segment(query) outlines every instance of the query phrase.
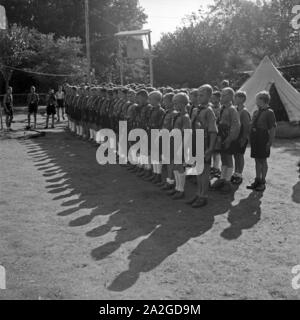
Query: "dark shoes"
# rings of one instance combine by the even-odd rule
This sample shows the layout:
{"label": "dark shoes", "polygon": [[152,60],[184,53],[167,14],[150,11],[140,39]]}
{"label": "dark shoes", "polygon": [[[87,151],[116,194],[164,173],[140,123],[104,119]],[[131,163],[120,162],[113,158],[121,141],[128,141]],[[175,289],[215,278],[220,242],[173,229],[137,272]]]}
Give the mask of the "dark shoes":
{"label": "dark shoes", "polygon": [[196,201],[198,198],[198,196],[195,196],[195,197],[185,202],[187,205],[192,205],[195,201],[196,203]]}
{"label": "dark shoes", "polygon": [[154,184],[158,186],[160,186],[160,185],[162,182],[162,178],[160,174],[156,174],[156,176],[154,180],[152,181],[153,183]]}
{"label": "dark shoes", "polygon": [[197,197],[197,199],[192,205],[193,208],[201,208],[207,205],[208,204],[208,200],[207,198],[203,198]]}
{"label": "dark shoes", "polygon": [[256,178],[254,182],[254,183],[250,184],[252,185],[247,186],[247,189],[250,190],[254,190],[260,192],[261,192],[265,191],[266,187],[266,183],[265,180],[260,179]]}
{"label": "dark shoes", "polygon": [[172,196],[176,194],[177,192],[177,190],[173,189],[171,191],[170,189],[167,193],[167,195]]}
{"label": "dark shoes", "polygon": [[179,200],[183,199],[185,195],[184,192],[180,192],[176,191],[176,192],[172,197],[173,200]]}
{"label": "dark shoes", "polygon": [[223,185],[220,189],[217,189],[223,194],[230,194],[232,191],[232,186],[230,182],[226,181],[225,181]]}
{"label": "dark shoes", "polygon": [[231,181],[232,184],[237,185],[241,185],[243,182],[243,178],[235,176],[232,176]]}
{"label": "dark shoes", "polygon": [[215,181],[211,187],[212,189],[216,190],[220,190],[225,185],[226,181],[223,179],[217,179],[219,180]]}
{"label": "dark shoes", "polygon": [[221,174],[221,171],[219,169],[215,168],[211,168],[210,174],[211,176],[216,178],[220,178]]}
{"label": "dark shoes", "polygon": [[175,185],[174,184],[172,185],[168,183],[165,183],[161,190],[165,191],[169,191],[174,189]]}
{"label": "dark shoes", "polygon": [[201,208],[207,205],[208,203],[208,199],[206,197],[202,197],[196,196],[195,197],[185,203],[192,206],[192,208]]}

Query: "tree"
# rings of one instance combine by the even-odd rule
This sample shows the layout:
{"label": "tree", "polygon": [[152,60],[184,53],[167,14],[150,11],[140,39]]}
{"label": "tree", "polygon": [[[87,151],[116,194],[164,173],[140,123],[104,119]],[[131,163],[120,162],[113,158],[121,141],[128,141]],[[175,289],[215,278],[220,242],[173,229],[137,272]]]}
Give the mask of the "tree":
{"label": "tree", "polygon": [[[111,55],[117,51],[118,46],[114,35],[118,30],[118,26],[124,30],[130,30],[142,28],[142,26],[146,21],[147,17],[139,4],[138,0],[90,0],[90,23],[91,43],[92,65],[98,73],[102,73],[108,67],[111,62]],[[84,7],[84,0],[47,0],[43,1],[37,0],[3,0],[2,4],[6,7],[8,19],[11,23],[16,23],[36,29],[45,34],[54,33],[56,37],[64,36],[69,37],[79,37],[85,40]]]}
{"label": "tree", "polygon": [[[46,35],[39,32],[35,29],[30,29],[26,27],[20,27],[15,24],[10,27],[8,31],[0,34],[0,62],[1,70],[7,86],[15,68],[35,72],[44,73],[74,75],[79,78],[83,78],[86,68],[86,60],[82,55],[82,46],[80,38],[63,37],[55,38],[53,34]],[[35,78],[41,80],[40,76],[36,75]],[[60,79],[64,78],[54,78],[54,80]],[[42,79],[45,83],[45,78]]]}
{"label": "tree", "polygon": [[222,1],[216,0],[207,12],[200,11],[200,13],[191,15],[182,26],[172,33],[166,34],[155,47],[155,56],[154,65],[157,84],[169,84],[174,83],[181,84],[187,82],[191,86],[195,86],[205,82],[216,82],[224,77],[234,79],[239,71],[252,70],[258,64],[265,55],[269,55],[273,60],[282,63],[299,63],[300,41],[299,35],[291,26],[292,15],[291,14],[293,7],[299,0],[278,0],[266,1],[228,0]]}
{"label": "tree", "polygon": [[28,28],[20,28],[16,25],[13,25],[9,30],[0,33],[0,70],[2,74],[5,81],[5,85],[7,89],[12,75],[13,69],[7,67],[20,68],[26,66],[26,65],[33,55],[34,53],[31,49],[30,43],[32,39],[32,36]]}

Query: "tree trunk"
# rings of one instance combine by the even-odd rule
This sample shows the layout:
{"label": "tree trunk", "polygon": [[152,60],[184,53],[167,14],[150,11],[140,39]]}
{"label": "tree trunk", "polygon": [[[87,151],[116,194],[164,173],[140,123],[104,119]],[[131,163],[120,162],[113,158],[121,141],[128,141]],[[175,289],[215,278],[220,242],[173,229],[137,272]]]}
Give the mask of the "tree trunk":
{"label": "tree trunk", "polygon": [[9,83],[11,79],[13,72],[13,70],[5,67],[1,67],[0,70],[3,76],[5,83],[5,89],[6,91],[9,86]]}

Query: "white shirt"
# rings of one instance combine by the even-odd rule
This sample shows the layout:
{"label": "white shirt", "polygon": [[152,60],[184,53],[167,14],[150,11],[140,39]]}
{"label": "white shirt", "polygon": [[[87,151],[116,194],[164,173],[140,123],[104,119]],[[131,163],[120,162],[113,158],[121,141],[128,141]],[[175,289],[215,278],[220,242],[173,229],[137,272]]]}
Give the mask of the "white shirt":
{"label": "white shirt", "polygon": [[59,100],[63,100],[64,98],[64,92],[63,91],[61,92],[57,92],[56,94],[56,98]]}

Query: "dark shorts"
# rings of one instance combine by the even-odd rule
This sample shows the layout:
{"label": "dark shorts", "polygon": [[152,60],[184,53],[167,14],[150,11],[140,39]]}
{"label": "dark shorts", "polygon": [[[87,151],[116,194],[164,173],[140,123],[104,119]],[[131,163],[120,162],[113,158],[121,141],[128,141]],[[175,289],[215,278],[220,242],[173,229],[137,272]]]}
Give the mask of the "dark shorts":
{"label": "dark shorts", "polygon": [[6,109],[4,111],[5,115],[8,116],[13,117],[13,109],[11,105],[6,105]]}
{"label": "dark shorts", "polygon": [[57,108],[64,108],[65,107],[64,102],[64,100],[60,99],[58,100],[57,101]]}
{"label": "dark shorts", "polygon": [[233,153],[234,154],[239,154],[244,155],[246,151],[248,143],[248,139],[246,142],[242,147],[240,144],[240,140],[235,140],[237,141],[232,142],[231,146],[231,150]]}
{"label": "dark shorts", "polygon": [[29,104],[28,109],[28,113],[31,114],[37,114],[38,110],[38,105],[35,103],[31,104]]}
{"label": "dark shorts", "polygon": [[261,129],[256,129],[256,131],[252,131],[251,134],[251,158],[260,159],[265,159],[270,157],[270,149],[267,150],[267,144],[269,141],[269,134],[267,130]]}
{"label": "dark shorts", "polygon": [[47,114],[48,116],[53,115],[57,114],[56,113],[56,110],[55,105],[50,105],[48,106],[47,107]]}

